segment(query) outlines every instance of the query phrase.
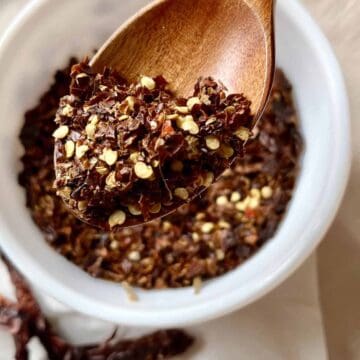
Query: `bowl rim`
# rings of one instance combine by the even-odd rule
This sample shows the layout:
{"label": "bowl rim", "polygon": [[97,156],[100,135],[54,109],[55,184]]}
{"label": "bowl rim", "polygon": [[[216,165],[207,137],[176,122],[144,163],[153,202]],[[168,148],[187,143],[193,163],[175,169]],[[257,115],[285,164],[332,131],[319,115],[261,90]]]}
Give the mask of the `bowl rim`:
{"label": "bowl rim", "polygon": [[[212,299],[206,301],[207,307],[203,304],[188,306],[180,311],[176,309],[151,312],[144,311],[140,308],[127,309],[102,303],[96,300],[90,299],[53,278],[51,273],[43,272],[41,267],[18,246],[4,241],[0,238],[1,246],[4,251],[19,269],[31,270],[31,282],[45,293],[55,297],[63,303],[80,312],[103,319],[139,326],[181,326],[204,322],[222,316],[247,305],[258,299],[276,287],[293,273],[313,251],[320,242],[334,219],[344,194],[350,173],[351,162],[350,117],[348,97],[342,73],[339,64],[327,39],[318,26],[305,9],[297,0],[279,0],[278,5],[297,26],[302,29],[305,37],[318,45],[313,49],[322,60],[323,69],[329,80],[329,89],[335,101],[334,103],[333,116],[342,120],[339,132],[338,158],[332,165],[343,175],[336,179],[332,187],[338,190],[336,194],[327,201],[328,208],[324,210],[323,220],[321,224],[311,236],[311,241],[305,242],[296,251],[289,254],[287,261],[277,267],[275,271],[265,277],[261,283],[254,285],[246,295],[234,291],[222,297],[221,301]],[[0,40],[0,57],[22,25],[31,19],[38,9],[50,0],[30,0],[8,27]],[[29,274],[24,273],[27,278]]]}

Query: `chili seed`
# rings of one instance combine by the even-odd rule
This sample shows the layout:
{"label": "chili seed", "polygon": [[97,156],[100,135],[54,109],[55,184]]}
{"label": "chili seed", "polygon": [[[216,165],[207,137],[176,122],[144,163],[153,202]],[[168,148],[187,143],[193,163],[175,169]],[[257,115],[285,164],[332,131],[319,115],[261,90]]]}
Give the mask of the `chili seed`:
{"label": "chili seed", "polygon": [[109,217],[108,221],[110,228],[112,228],[116,226],[121,225],[126,221],[126,215],[124,211],[120,210],[117,211],[116,211]]}
{"label": "chili seed", "polygon": [[65,125],[62,125],[56,129],[53,133],[52,136],[57,139],[62,139],[66,137],[68,135],[69,131],[69,127]]}
{"label": "chili seed", "polygon": [[174,195],[183,200],[187,200],[189,198],[189,194],[186,188],[176,188],[174,191]]}
{"label": "chili seed", "polygon": [[146,76],[142,76],[140,82],[143,87],[145,87],[149,90],[153,90],[155,88],[156,84],[154,80],[150,77]]}
{"label": "chili seed", "polygon": [[218,138],[214,136],[208,136],[205,138],[206,146],[211,150],[216,150],[220,148],[220,142]]}
{"label": "chili seed", "polygon": [[74,154],[75,150],[75,143],[73,141],[69,140],[67,142],[66,140],[65,146],[65,150],[66,156],[67,158],[71,158]]}
{"label": "chili seed", "polygon": [[134,167],[134,170],[137,177],[143,179],[148,179],[152,177],[153,175],[153,170],[151,166],[146,164],[143,162],[137,162]]}

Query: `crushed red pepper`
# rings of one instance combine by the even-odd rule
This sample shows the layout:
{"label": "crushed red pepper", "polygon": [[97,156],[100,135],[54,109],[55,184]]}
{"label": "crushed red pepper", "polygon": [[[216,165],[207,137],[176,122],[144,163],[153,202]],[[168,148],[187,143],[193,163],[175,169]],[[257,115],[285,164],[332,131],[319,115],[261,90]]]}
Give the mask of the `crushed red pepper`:
{"label": "crushed red pepper", "polygon": [[226,87],[210,78],[200,78],[194,87],[193,95],[189,98],[177,98],[168,88],[168,84],[162,76],[152,78],[144,76],[136,83],[128,84],[114,71],[106,68],[102,74],[94,74],[86,61],[72,66],[70,94],[62,98],[55,119],[58,126],[53,135],[55,139],[55,154],[56,186],[59,194],[70,209],[79,219],[104,229],[111,229],[136,225],[167,214],[193,198],[209,186],[231,163],[243,150],[243,144],[249,137],[253,118],[250,113],[250,102],[241,94],[226,95]]}
{"label": "crushed red pepper", "polygon": [[184,353],[193,344],[194,339],[184,331],[176,329],[158,331],[136,339],[120,340],[115,340],[116,331],[108,340],[102,343],[83,346],[76,346],[68,342],[55,332],[47,318],[43,315],[42,311],[25,280],[7,260],[2,258],[8,268],[11,280],[15,288],[17,302],[12,302],[0,295],[0,326],[7,328],[14,338],[16,350],[15,355],[15,360],[28,360],[30,356],[27,346],[32,337],[37,337],[47,353],[49,360],[108,360],[112,359],[131,360],[158,360],[172,357]]}
{"label": "crushed red pepper", "polygon": [[269,104],[251,139],[247,142],[245,156],[216,183],[199,198],[177,210],[174,214],[138,227],[112,232],[101,231],[78,220],[66,207],[53,188],[54,177],[53,154],[54,140],[51,136],[56,127],[53,119],[57,110],[59,98],[68,92],[70,68],[57,72],[54,85],[41,99],[37,107],[26,113],[24,125],[20,137],[25,150],[22,160],[24,168],[18,179],[26,191],[27,205],[35,222],[43,233],[45,238],[54,249],[92,275],[145,288],[181,287],[193,284],[199,289],[202,280],[221,275],[237,267],[258,250],[275,232],[285,213],[295,185],[302,148],[302,141],[293,104],[291,87],[281,71],[277,70]]}

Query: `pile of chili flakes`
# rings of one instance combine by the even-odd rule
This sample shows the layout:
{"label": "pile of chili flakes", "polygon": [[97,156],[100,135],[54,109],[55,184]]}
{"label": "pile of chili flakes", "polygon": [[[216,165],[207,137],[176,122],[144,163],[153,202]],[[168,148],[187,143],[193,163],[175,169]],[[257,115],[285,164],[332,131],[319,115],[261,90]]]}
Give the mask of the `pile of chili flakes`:
{"label": "pile of chili flakes", "polygon": [[167,214],[203,191],[243,152],[243,144],[249,137],[253,119],[250,108],[250,102],[241,94],[227,94],[224,86],[210,78],[201,78],[196,82],[192,96],[188,98],[177,97],[169,89],[169,85],[161,75],[154,78],[142,76],[138,82],[129,84],[114,70],[106,69],[101,73],[94,73],[86,61],[72,66],[70,94],[61,98],[55,121],[58,126],[53,135],[55,139],[55,157],[56,187],[64,202],[79,219],[106,230],[140,224]]}
{"label": "pile of chili flakes", "polygon": [[255,131],[253,138],[247,143],[244,156],[233,168],[229,170],[199,198],[170,215],[138,227],[124,229],[114,232],[103,232],[80,221],[69,212],[53,186],[55,177],[53,162],[54,141],[52,134],[56,127],[54,120],[60,98],[67,93],[70,82],[70,67],[56,73],[55,82],[36,107],[26,113],[20,138],[26,152],[22,158],[24,168],[19,177],[20,184],[26,189],[27,205],[36,224],[42,231],[47,242],[61,254],[94,276],[145,288],[181,287],[191,285],[199,289],[202,280],[221,275],[237,267],[258,250],[276,231],[291,198],[298,173],[302,142],[292,98],[291,86],[281,71],[277,70],[269,104]]}

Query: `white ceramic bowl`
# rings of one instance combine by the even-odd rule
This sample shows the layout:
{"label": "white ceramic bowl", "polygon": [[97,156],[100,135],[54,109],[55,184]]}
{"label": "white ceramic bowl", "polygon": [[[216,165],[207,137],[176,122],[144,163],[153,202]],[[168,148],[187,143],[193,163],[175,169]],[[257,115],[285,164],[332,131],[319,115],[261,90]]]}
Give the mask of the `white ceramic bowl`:
{"label": "white ceramic bowl", "polygon": [[348,103],[340,69],[329,45],[317,26],[296,0],[279,0],[277,4],[276,24],[277,42],[277,62],[285,71],[293,85],[303,133],[306,144],[301,171],[294,197],[286,216],[275,236],[253,257],[243,265],[228,274],[209,281],[197,297],[191,288],[168,290],[138,291],[140,302],[130,303],[118,284],[92,278],[57,254],[46,244],[38,230],[34,225],[24,204],[24,191],[17,185],[18,161],[21,150],[17,137],[23,121],[23,112],[37,102],[40,95],[49,85],[55,70],[65,65],[70,55],[82,56],[100,45],[121,22],[150,0],[68,0],[58,1],[36,0],[30,2],[13,23],[0,43],[0,106],[1,112],[0,139],[0,244],[8,256],[37,287],[78,311],[101,318],[131,325],[160,326],[179,326],[203,321],[220,316],[239,308],[259,298],[284,280],[300,265],[319,243],[333,219],[343,194],[347,182],[350,164],[350,151]]}

